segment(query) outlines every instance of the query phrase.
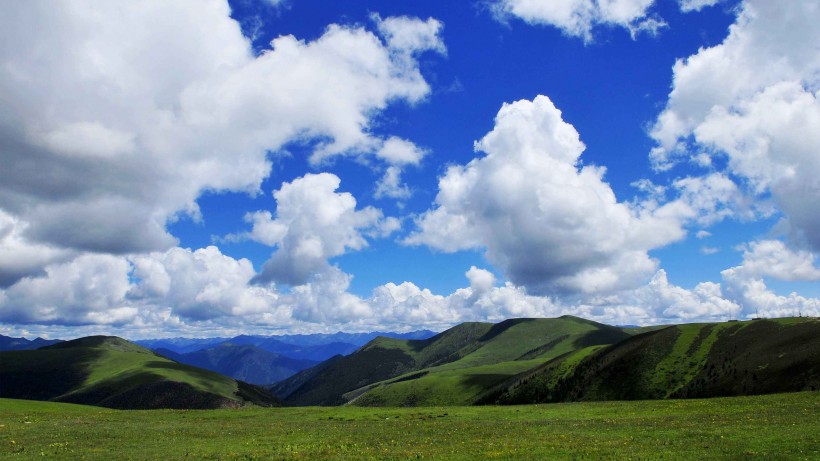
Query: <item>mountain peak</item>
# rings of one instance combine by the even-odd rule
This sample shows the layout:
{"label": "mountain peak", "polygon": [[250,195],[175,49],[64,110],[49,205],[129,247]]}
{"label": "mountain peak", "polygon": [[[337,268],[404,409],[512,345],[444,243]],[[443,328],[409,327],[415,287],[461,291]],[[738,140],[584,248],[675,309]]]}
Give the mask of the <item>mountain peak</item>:
{"label": "mountain peak", "polygon": [[45,347],[44,349],[90,348],[113,350],[124,352],[132,352],[153,354],[150,350],[116,336],[95,335],[71,340]]}

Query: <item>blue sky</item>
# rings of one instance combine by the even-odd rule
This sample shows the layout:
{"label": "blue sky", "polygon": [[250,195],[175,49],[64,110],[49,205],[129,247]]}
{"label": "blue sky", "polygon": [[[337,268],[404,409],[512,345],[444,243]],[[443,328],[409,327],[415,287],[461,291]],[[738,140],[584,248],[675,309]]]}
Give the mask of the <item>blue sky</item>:
{"label": "blue sky", "polygon": [[3,6],[0,151],[5,166],[0,173],[0,334],[70,336],[102,332],[137,337],[423,328],[440,329],[464,321],[571,314],[609,323],[645,324],[820,313],[819,212],[820,138],[818,2],[806,0],[781,5],[759,0],[519,0],[379,2],[372,1],[246,0],[112,5],[76,0],[54,7],[38,1]]}

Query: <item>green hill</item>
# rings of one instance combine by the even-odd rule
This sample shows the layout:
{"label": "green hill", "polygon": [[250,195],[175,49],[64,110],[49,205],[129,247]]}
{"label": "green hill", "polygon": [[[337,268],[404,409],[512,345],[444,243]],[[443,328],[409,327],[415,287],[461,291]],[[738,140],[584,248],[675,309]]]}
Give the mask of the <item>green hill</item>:
{"label": "green hill", "polygon": [[554,319],[511,319],[495,325],[477,341],[461,351],[470,351],[457,360],[377,383],[344,395],[354,405],[366,406],[467,405],[475,403],[496,386],[522,373],[565,353],[592,346],[613,344],[631,336],[625,330],[570,316]]}
{"label": "green hill", "polygon": [[520,375],[485,397],[484,402],[511,403],[528,403],[593,400],[626,400],[705,397],[748,395],[820,389],[820,320],[801,318],[677,325],[638,335],[608,347],[597,349],[584,349],[560,356],[535,369]]}
{"label": "green hill", "polygon": [[621,329],[569,316],[556,319],[512,319],[494,325],[487,323],[467,323],[459,325],[429,339],[420,341],[377,338],[349,356],[336,359],[333,363],[303,372],[273,387],[274,393],[291,405],[337,405],[352,402],[358,405],[400,405],[471,404],[493,386],[566,352],[591,345],[615,343],[629,337],[628,333]]}
{"label": "green hill", "polygon": [[376,338],[349,356],[333,358],[331,363],[320,364],[317,369],[310,369],[281,382],[272,387],[273,393],[292,405],[339,405],[346,402],[344,394],[369,384],[398,376],[433,364],[444,363],[461,358],[477,340],[488,332],[493,325],[486,323],[465,323],[425,340],[406,340],[382,337]]}
{"label": "green hill", "polygon": [[138,408],[210,408],[233,407],[251,404],[266,406],[276,405],[278,401],[263,389],[205,370],[181,364],[157,355],[147,349],[117,337],[94,336],[64,342],[36,350],[0,352],[0,393],[1,397],[86,404],[125,409]]}

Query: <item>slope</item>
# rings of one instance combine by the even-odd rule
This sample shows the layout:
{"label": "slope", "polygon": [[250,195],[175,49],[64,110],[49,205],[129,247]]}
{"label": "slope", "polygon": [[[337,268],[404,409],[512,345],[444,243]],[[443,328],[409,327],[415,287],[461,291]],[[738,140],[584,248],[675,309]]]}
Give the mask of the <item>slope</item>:
{"label": "slope", "polygon": [[277,404],[277,400],[260,388],[205,370],[177,363],[159,356],[147,349],[117,337],[93,336],[65,342],[32,351],[0,352],[0,397],[79,403],[124,409],[131,408],[208,408],[232,407],[250,404],[269,406]]}
{"label": "slope", "polygon": [[561,356],[530,372],[517,377],[484,402],[511,403],[530,403],[587,400],[628,400],[745,395],[820,389],[820,319],[788,318],[771,320],[677,325],[635,336],[612,346],[598,350],[583,350]]}
{"label": "slope", "polygon": [[318,371],[308,370],[278,384],[272,388],[275,395],[292,405],[339,405],[346,402],[343,394],[372,383],[392,378],[408,372],[426,367],[459,359],[471,350],[476,341],[489,331],[493,324],[486,323],[464,323],[426,340],[406,340],[382,337],[376,338],[351,355],[331,359],[332,363],[324,363],[317,366]]}
{"label": "slope", "polygon": [[475,403],[496,386],[522,373],[563,354],[592,346],[613,344],[631,336],[622,329],[570,316],[564,316],[556,319],[511,319],[495,325],[473,345],[474,349],[457,360],[368,386],[345,395],[353,404],[363,406],[466,405]]}

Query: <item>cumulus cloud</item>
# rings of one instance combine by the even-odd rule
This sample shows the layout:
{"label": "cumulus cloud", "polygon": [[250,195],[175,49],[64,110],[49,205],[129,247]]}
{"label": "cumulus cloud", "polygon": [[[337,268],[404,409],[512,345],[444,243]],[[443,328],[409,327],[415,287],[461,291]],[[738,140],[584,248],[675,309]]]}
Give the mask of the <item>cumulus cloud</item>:
{"label": "cumulus cloud", "polygon": [[[21,260],[36,247],[45,262],[52,260],[47,251],[71,250],[123,254],[164,250],[178,243],[166,230],[166,223],[184,214],[199,219],[196,200],[204,190],[256,192],[271,170],[268,155],[289,142],[315,140],[314,162],[351,151],[374,155],[381,151],[387,161],[414,161],[392,147],[397,141],[370,133],[371,118],[394,101],[420,102],[430,91],[415,58],[425,50],[444,52],[438,21],[403,17],[380,19],[377,25],[385,40],[362,27],[330,26],[318,39],[308,42],[289,35],[275,38],[270,48],[255,57],[225,1],[134,2],[125,4],[69,0],[56,7],[50,2],[37,0],[10,4],[0,19],[0,149],[0,210],[15,221],[13,234],[4,233],[2,251],[22,251],[4,260]],[[19,267],[12,272],[4,263],[6,284],[33,272],[36,267]]]}
{"label": "cumulus cloud", "polygon": [[328,173],[306,175],[289,183],[283,183],[281,188],[273,193],[277,205],[275,216],[266,210],[248,214],[245,219],[254,225],[248,233],[229,236],[230,240],[248,238],[267,245],[277,247],[270,260],[265,263],[260,274],[253,279],[260,284],[272,281],[293,285],[305,284],[310,276],[318,272],[325,272],[330,269],[328,259],[341,255],[350,250],[359,250],[367,246],[367,235],[384,236],[397,229],[397,219],[384,220],[381,211],[372,207],[356,210],[356,198],[346,192],[336,192],[341,182],[337,176]]}
{"label": "cumulus cloud", "polygon": [[820,315],[820,300],[795,295],[779,296],[766,288],[757,262],[776,253],[775,269],[762,275],[800,274],[801,279],[816,278],[818,269],[805,267],[811,256],[780,248],[772,242],[756,242],[748,246],[743,265],[723,271],[723,284],[704,281],[691,290],[670,284],[663,269],[656,272],[644,285],[610,294],[557,298],[530,294],[526,289],[508,282],[498,286],[492,272],[473,266],[465,274],[469,285],[442,296],[409,282],[389,283],[375,288],[369,297],[363,298],[348,292],[352,276],[335,267],[311,275],[303,284],[284,291],[272,283],[258,285],[251,282],[255,274],[250,261],[224,255],[214,246],[193,251],[181,248],[135,256],[84,255],[69,262],[49,264],[43,275],[26,277],[0,293],[0,322],[19,325],[11,333],[26,331],[61,331],[59,325],[71,325],[73,334],[121,333],[133,338],[175,334],[187,336],[236,334],[284,329],[293,332],[326,332],[329,328],[356,331],[417,328],[443,329],[464,321],[496,321],[517,317],[554,317],[571,314],[609,323],[651,324],[758,316]]}
{"label": "cumulus cloud", "polygon": [[377,14],[373,14],[372,18],[376,23],[380,34],[385,37],[389,48],[403,53],[416,53],[427,50],[435,51],[442,54],[446,54],[446,48],[439,36],[444,24],[434,18],[429,18],[425,21],[406,16],[394,17],[383,19]]}
{"label": "cumulus cloud", "polygon": [[413,245],[423,244],[442,251],[455,251],[471,248],[486,248],[489,261],[503,270],[513,283],[536,293],[583,292],[603,292],[637,286],[645,282],[657,270],[657,264],[646,252],[684,237],[683,223],[704,215],[704,205],[693,200],[700,194],[680,197],[677,202],[653,209],[646,205],[632,207],[617,200],[611,188],[603,179],[604,169],[596,166],[581,166],[579,160],[584,147],[576,130],[562,119],[561,113],[546,96],[539,96],[532,101],[524,100],[504,105],[497,115],[494,129],[475,145],[476,149],[487,154],[463,166],[451,166],[440,180],[435,207],[417,218],[417,229],[404,242]]}
{"label": "cumulus cloud", "polygon": [[785,296],[776,294],[766,286],[765,278],[789,281],[813,281],[820,280],[820,268],[815,266],[815,256],[804,250],[791,250],[783,242],[775,240],[751,242],[743,247],[743,260],[741,265],[724,270],[721,274],[725,282],[727,297],[738,300],[748,316],[782,317],[802,314],[816,316],[820,315],[820,299],[803,297],[793,292]]}
{"label": "cumulus cloud", "polygon": [[8,287],[21,278],[21,277],[43,273],[43,268],[50,263],[68,259],[74,256],[75,252],[44,244],[30,242],[25,236],[25,229],[27,225],[15,217],[0,210],[0,288]]}
{"label": "cumulus cloud", "polygon": [[795,250],[788,248],[781,240],[763,240],[749,243],[741,247],[743,254],[743,261],[741,267],[734,268],[734,272],[741,272],[746,276],[754,278],[772,277],[779,280],[790,281],[820,281],[820,268],[815,266],[815,254],[805,250]]}
{"label": "cumulus cloud", "polygon": [[375,155],[386,162],[389,166],[385,170],[384,174],[377,183],[375,193],[376,198],[388,197],[396,199],[406,199],[412,195],[411,189],[401,181],[402,170],[406,165],[418,166],[428,153],[425,149],[420,148],[413,143],[396,137],[391,137],[384,142]]}
{"label": "cumulus cloud", "polygon": [[512,16],[517,17],[530,24],[542,24],[556,27],[569,36],[579,37],[587,41],[592,40],[593,29],[599,26],[616,26],[626,28],[634,38],[641,31],[653,35],[661,28],[667,26],[663,20],[649,12],[655,0],[498,0],[493,6],[494,13],[501,19]]}
{"label": "cumulus cloud", "polygon": [[2,292],[0,299],[0,321],[11,323],[53,323],[74,325],[81,324],[122,324],[133,320],[138,310],[124,298],[130,287],[128,276],[129,264],[124,258],[106,255],[83,255],[68,262],[47,265],[42,276],[24,278]]}
{"label": "cumulus cloud", "polygon": [[401,178],[401,168],[394,166],[390,166],[385,171],[384,175],[379,180],[376,185],[376,189],[374,195],[377,198],[388,197],[396,199],[404,199],[409,198],[412,194],[412,192],[407,185],[402,183]]}
{"label": "cumulus cloud", "polygon": [[770,194],[774,203],[787,217],[792,239],[808,243],[814,250],[820,249],[820,214],[814,204],[820,202],[820,188],[816,179],[820,174],[820,158],[816,155],[820,146],[820,103],[817,98],[820,87],[820,56],[815,45],[820,39],[817,23],[820,18],[820,9],[813,1],[796,1],[782,4],[756,0],[744,1],[727,38],[717,46],[702,49],[696,54],[675,64],[673,86],[666,107],[655,122],[651,134],[658,144],[651,154],[655,167],[661,170],[671,169],[679,160],[688,158],[699,164],[712,164],[711,158],[726,158],[727,173],[742,179],[749,193],[765,198]]}

